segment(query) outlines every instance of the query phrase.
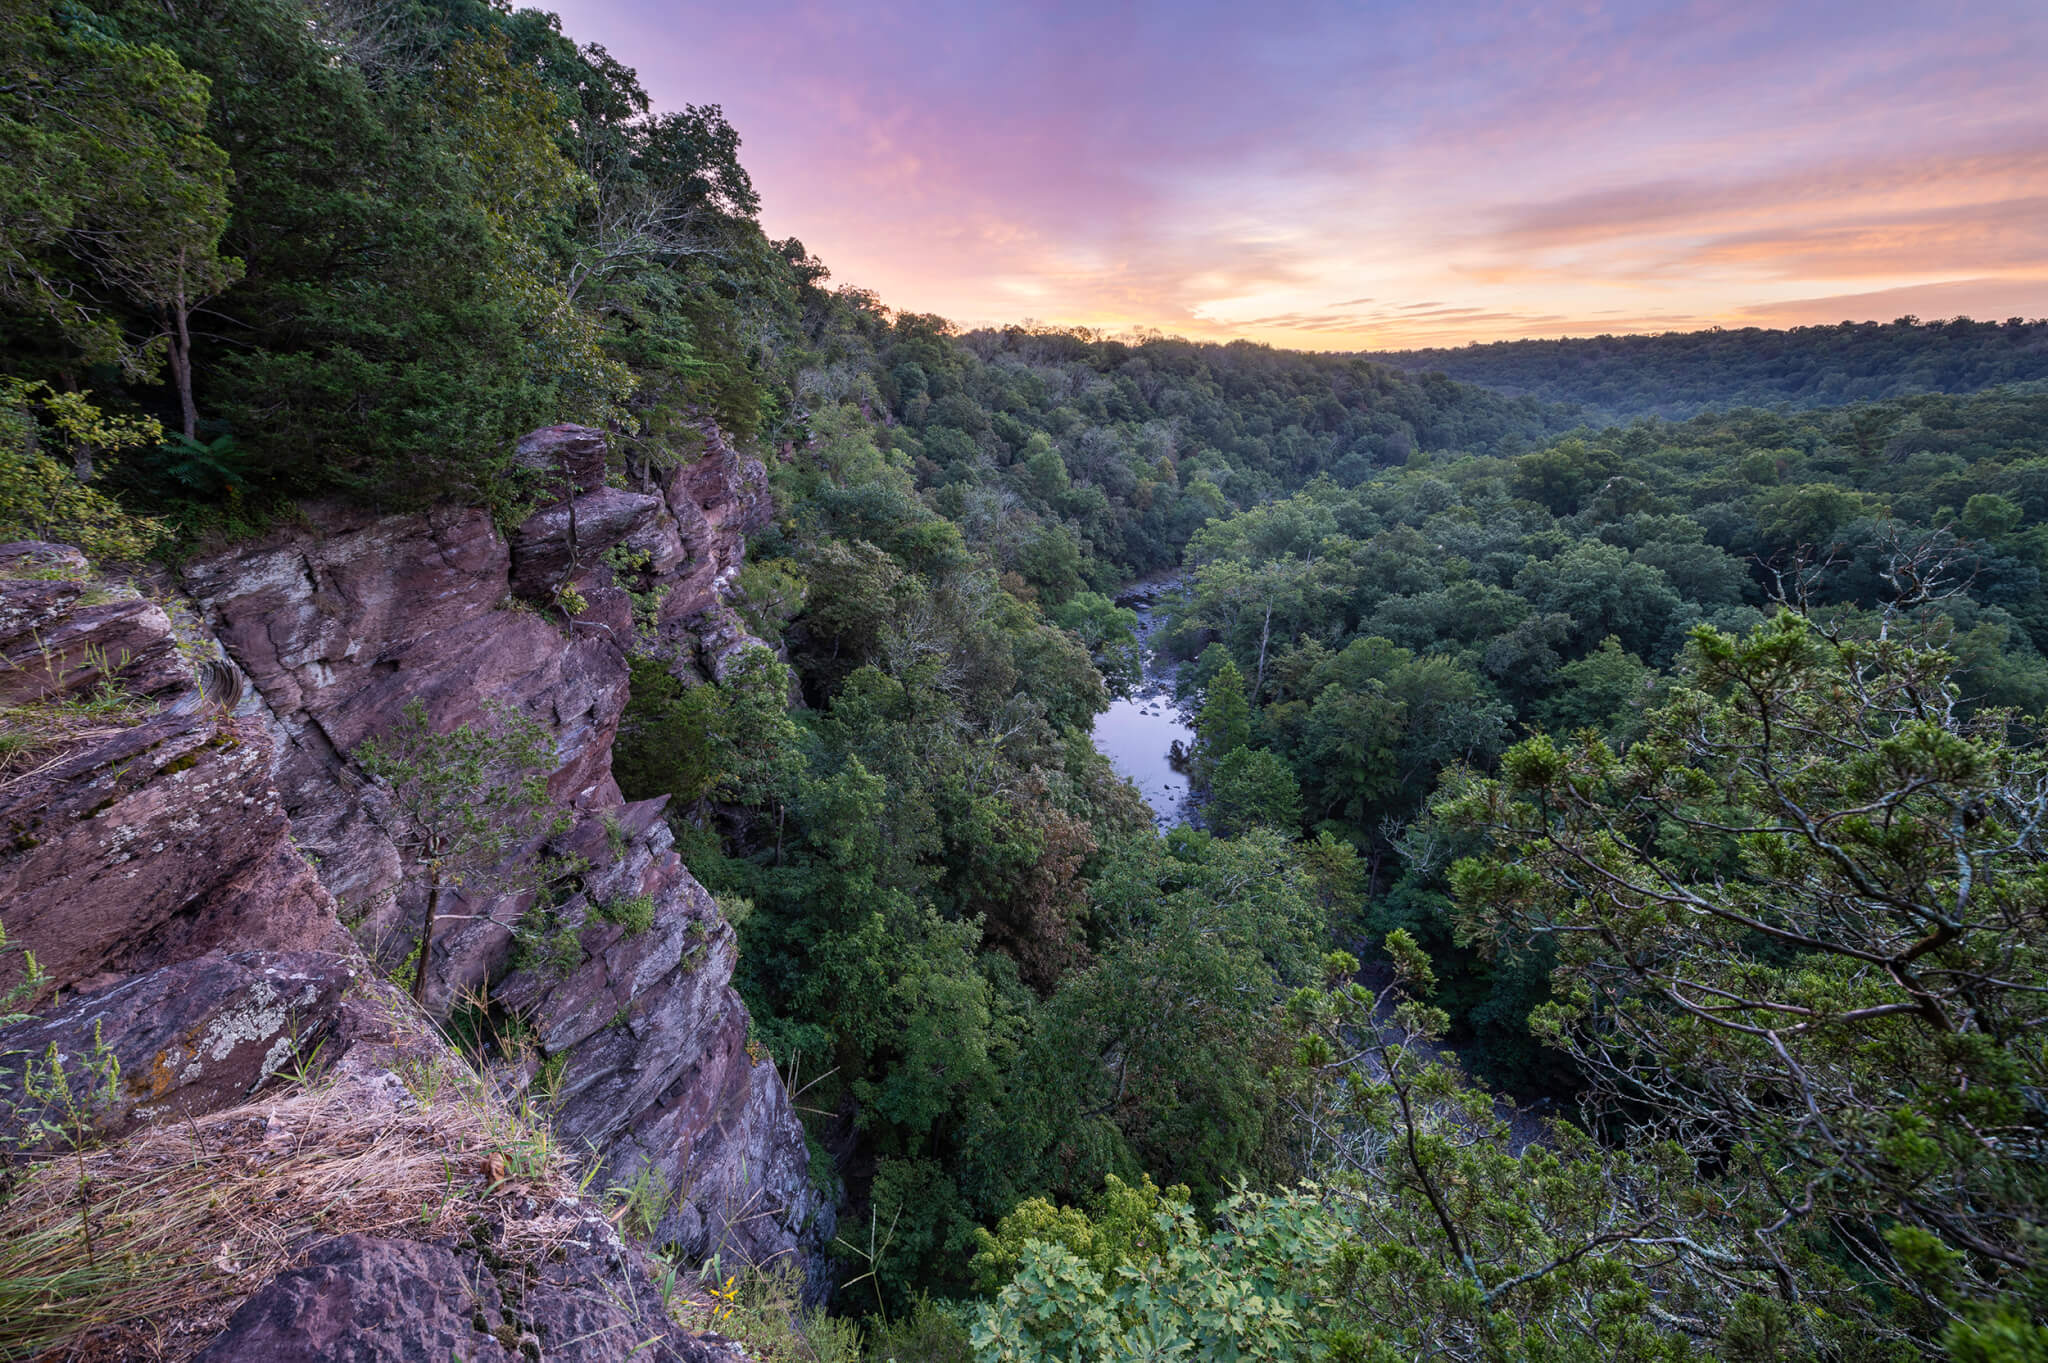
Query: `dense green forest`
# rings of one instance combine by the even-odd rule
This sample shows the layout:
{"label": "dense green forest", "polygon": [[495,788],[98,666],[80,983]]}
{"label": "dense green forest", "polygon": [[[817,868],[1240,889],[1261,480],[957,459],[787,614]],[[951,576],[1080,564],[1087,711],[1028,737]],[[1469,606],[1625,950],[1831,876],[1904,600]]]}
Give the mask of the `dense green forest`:
{"label": "dense green forest", "polygon": [[[735,601],[762,640],[720,683],[639,659],[616,769],[628,797],[664,795],[682,854],[733,920],[756,1037],[802,1087],[817,1180],[842,1202],[843,1312],[870,1316],[897,1358],[2042,1358],[2047,1060],[2041,1032],[2048,783],[2033,717],[2048,711],[2048,388],[1984,385],[2040,375],[2042,328],[1958,324],[1612,339],[1599,348],[1432,352],[1423,377],[1365,359],[1026,328],[966,333],[843,287],[798,242],[767,239],[734,130],[715,106],[657,114],[631,72],[541,14],[458,0],[180,0],[12,6],[0,20],[0,534],[74,539],[105,559],[180,552],[256,530],[311,495],[402,509],[452,497],[519,514],[513,438],[553,420],[605,426],[624,482],[688,456],[702,415],[769,464],[777,518],[750,542]],[[1205,826],[1164,834],[1087,738],[1129,662],[1131,618],[1110,599],[1130,577],[1180,565],[1168,633],[1197,722]],[[1512,1144],[1484,1082],[1556,1115],[1543,1140]],[[1805,407],[1598,425],[1600,416],[1745,403]]]}
{"label": "dense green forest", "polygon": [[1525,1018],[1545,979],[1523,962],[1497,969],[1460,942],[1426,808],[1444,773],[1465,765],[1489,769],[1526,732],[1599,732],[1619,745],[1636,737],[1700,626],[1746,636],[1789,600],[1835,630],[1863,630],[1900,596],[1899,562],[1939,562],[1946,587],[1914,610],[1956,658],[1960,707],[2048,711],[2048,599],[2040,580],[2048,552],[2048,388],[2037,385],[1961,398],[1937,395],[1807,414],[1742,413],[1610,428],[1515,457],[1418,458],[1348,487],[1328,480],[1205,527],[1189,545],[1187,590],[1174,609],[1175,643],[1196,662],[1181,677],[1192,695],[1231,693],[1232,730],[1204,707],[1199,723],[1217,811],[1225,821],[1336,835],[1399,874],[1367,914],[1373,933],[1406,927],[1435,957],[1466,1059],[1528,1093],[1544,1068]]}
{"label": "dense green forest", "polygon": [[1551,340],[1521,340],[1369,354],[1367,358],[1413,373],[1439,373],[1501,392],[1578,405],[1588,420],[1621,420],[1651,415],[1680,420],[1705,410],[1752,406],[1804,410],[1931,392],[1965,394],[1996,385],[2048,378],[2048,320],[2016,318],[1986,323],[1964,318],[1928,321],[1906,316],[1890,323],[1854,322],[1779,330],[1748,328]]}

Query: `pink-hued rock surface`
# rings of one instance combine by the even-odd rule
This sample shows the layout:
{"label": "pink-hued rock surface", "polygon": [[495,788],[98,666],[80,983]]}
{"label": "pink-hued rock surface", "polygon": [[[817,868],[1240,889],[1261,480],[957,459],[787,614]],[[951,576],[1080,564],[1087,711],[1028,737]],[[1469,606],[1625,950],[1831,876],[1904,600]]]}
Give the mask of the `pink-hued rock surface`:
{"label": "pink-hued rock surface", "polygon": [[473,1248],[350,1234],[325,1240],[311,1248],[301,1266],[280,1274],[254,1293],[198,1358],[201,1363],[407,1363],[457,1359],[470,1363],[521,1363],[534,1357],[564,1363],[722,1363],[742,1356],[629,1308],[631,1302],[660,1301],[659,1289],[600,1219],[582,1226],[565,1244],[561,1259],[535,1273],[514,1272]]}
{"label": "pink-hued rock surface", "polygon": [[[0,908],[11,942],[32,948],[69,1004],[30,1025],[74,1051],[95,1023],[143,1088],[125,1096],[114,1124],[231,1105],[275,1070],[283,1014],[293,1034],[352,1045],[354,979],[402,960],[417,936],[423,897],[402,814],[351,756],[417,700],[441,730],[508,709],[538,722],[555,747],[546,787],[568,830],[513,856],[580,859],[550,910],[553,963],[522,966],[512,929],[527,899],[447,904],[429,956],[427,1011],[440,1017],[475,1000],[520,1018],[536,1043],[513,1082],[547,1071],[557,1133],[606,1163],[599,1187],[630,1183],[651,1168],[674,1194],[652,1238],[692,1262],[712,1254],[814,1263],[832,1228],[832,1209],[811,1185],[805,1141],[778,1073],[749,1047],[747,1012],[732,988],[734,933],[675,853],[659,800],[626,804],[611,774],[612,744],[629,695],[628,649],[657,654],[687,677],[713,676],[750,638],[722,597],[742,558],[745,532],[771,514],[761,464],[740,458],[709,425],[693,457],[620,486],[598,431],[558,425],[526,437],[515,457],[542,500],[522,523],[502,530],[483,509],[450,505],[403,516],[319,503],[263,538],[181,564],[174,589],[147,593],[99,578],[63,546],[0,546],[0,706],[76,701],[110,680],[127,700],[27,762],[0,768]],[[264,1322],[327,1311],[365,1282],[403,1279],[406,1254],[371,1243],[338,1249],[248,1309],[207,1357],[255,1357]],[[626,899],[652,906],[651,925],[636,932],[595,911]],[[402,1303],[387,1303],[393,1330],[410,1329]],[[212,1032],[237,1038],[209,1061]]]}
{"label": "pink-hued rock surface", "polygon": [[[393,810],[347,756],[419,699],[438,729],[478,721],[486,704],[507,706],[542,723],[557,749],[549,791],[577,824],[550,852],[577,854],[590,868],[555,913],[579,938],[584,960],[565,975],[513,966],[519,899],[471,903],[435,937],[427,999],[437,1012],[477,995],[518,1011],[541,1041],[543,1059],[564,1056],[562,1130],[606,1153],[616,1180],[652,1164],[678,1195],[657,1236],[695,1256],[726,1248],[760,1260],[812,1243],[831,1217],[810,1187],[805,1142],[772,1064],[748,1056],[746,1011],[730,987],[733,940],[713,901],[675,856],[658,804],[625,805],[611,776],[611,747],[627,700],[633,611],[606,553],[621,544],[676,572],[640,568],[632,590],[660,592],[660,646],[710,673],[744,639],[718,592],[743,555],[743,529],[767,513],[758,464],[750,470],[717,439],[646,494],[593,484],[595,432],[556,426],[523,441],[521,459],[538,470],[559,459],[557,487],[576,491],[573,553],[568,502],[544,504],[505,537],[475,508],[385,518],[330,505],[307,509],[312,524],[185,566],[183,581],[213,634],[250,679],[270,731],[274,782],[297,837],[348,920],[368,939],[410,945],[422,913],[421,889],[392,833]],[[590,918],[591,905],[651,895],[655,925],[637,936]],[[585,607],[572,617],[558,593],[572,585]]]}
{"label": "pink-hued rock surface", "polygon": [[27,733],[36,727],[30,712],[80,706],[113,688],[120,703],[62,717],[49,742],[0,770],[0,901],[9,935],[34,949],[52,984],[68,990],[90,989],[216,948],[332,948],[343,940],[329,895],[290,843],[290,826],[272,779],[270,739],[261,721],[208,700],[164,605],[98,584],[81,564],[26,546],[4,546],[0,559],[0,705],[24,706],[15,722]]}
{"label": "pink-hued rock surface", "polygon": [[234,1106],[265,1082],[310,1061],[327,1040],[343,994],[356,976],[345,957],[325,952],[245,952],[228,955],[212,953],[139,974],[0,1032],[0,1109],[19,1119],[26,1115],[21,1089],[25,1066],[43,1064],[52,1052],[74,1073],[83,1073],[102,1049],[119,1064],[111,1098],[97,1105],[95,1129],[102,1138],[118,1135],[139,1123],[202,1114]]}

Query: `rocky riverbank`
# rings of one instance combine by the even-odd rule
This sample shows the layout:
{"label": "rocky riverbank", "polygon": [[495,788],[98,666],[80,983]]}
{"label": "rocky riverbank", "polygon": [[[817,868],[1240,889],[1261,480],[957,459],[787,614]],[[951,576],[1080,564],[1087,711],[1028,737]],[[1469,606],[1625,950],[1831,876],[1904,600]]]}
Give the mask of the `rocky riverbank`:
{"label": "rocky riverbank", "polygon": [[1171,756],[1176,750],[1185,753],[1195,741],[1191,718],[1176,698],[1179,664],[1162,654],[1158,646],[1162,623],[1157,612],[1165,596],[1179,586],[1178,574],[1146,579],[1133,583],[1116,596],[1116,605],[1136,612],[1143,675],[1127,695],[1117,696],[1093,724],[1092,739],[1119,773],[1136,785],[1153,812],[1156,826],[1163,831],[1193,819],[1193,807],[1188,776]]}

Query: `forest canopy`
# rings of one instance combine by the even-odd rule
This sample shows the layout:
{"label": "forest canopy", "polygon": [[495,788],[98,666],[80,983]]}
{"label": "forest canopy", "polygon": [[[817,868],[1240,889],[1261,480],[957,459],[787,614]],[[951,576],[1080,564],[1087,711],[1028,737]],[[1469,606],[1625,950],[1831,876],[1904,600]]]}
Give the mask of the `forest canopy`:
{"label": "forest canopy", "polygon": [[1367,357],[1410,373],[1437,373],[1502,392],[1577,405],[1588,421],[1625,420],[1648,415],[1682,420],[1705,410],[1750,406],[1807,410],[1931,392],[1967,394],[1992,386],[2048,379],[2048,320],[2019,318],[1981,322],[1964,317],[1924,321],[1908,315],[1888,323],[1855,322],[1777,330],[1750,327],[1552,340],[1520,340],[1371,354]]}

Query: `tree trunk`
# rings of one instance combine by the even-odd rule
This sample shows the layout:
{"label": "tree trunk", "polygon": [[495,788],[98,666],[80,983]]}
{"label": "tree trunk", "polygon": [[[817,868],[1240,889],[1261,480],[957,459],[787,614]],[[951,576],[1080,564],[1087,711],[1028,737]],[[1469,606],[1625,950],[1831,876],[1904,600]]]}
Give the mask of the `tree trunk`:
{"label": "tree trunk", "polygon": [[1251,697],[1252,703],[1257,704],[1263,692],[1263,680],[1266,668],[1273,603],[1269,597],[1265,607],[1254,688]]}
{"label": "tree trunk", "polygon": [[189,328],[190,304],[182,285],[177,293],[174,305],[175,332],[171,347],[171,368],[180,403],[184,437],[196,442],[197,413],[193,393],[191,366],[191,342]]}
{"label": "tree trunk", "polygon": [[412,996],[416,1004],[424,1007],[430,957],[440,898],[443,892],[437,875],[428,897],[419,948],[419,954],[412,987]]}
{"label": "tree trunk", "polygon": [[[70,447],[74,476],[81,484],[91,481],[95,471],[92,447],[82,440]],[[58,375],[58,382],[65,393],[77,393],[79,389],[75,374],[67,367]]]}

